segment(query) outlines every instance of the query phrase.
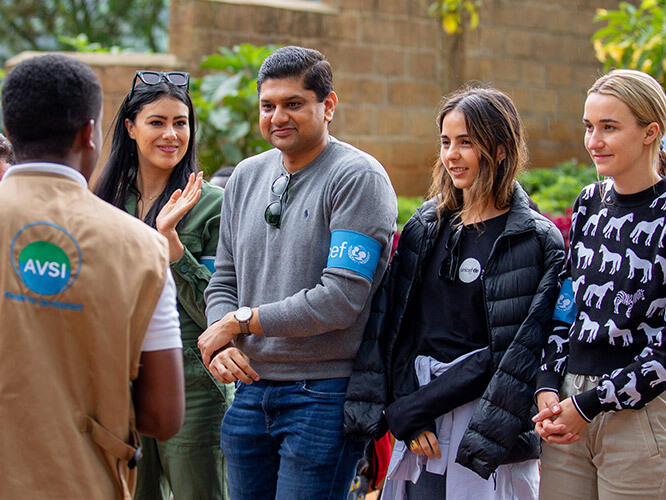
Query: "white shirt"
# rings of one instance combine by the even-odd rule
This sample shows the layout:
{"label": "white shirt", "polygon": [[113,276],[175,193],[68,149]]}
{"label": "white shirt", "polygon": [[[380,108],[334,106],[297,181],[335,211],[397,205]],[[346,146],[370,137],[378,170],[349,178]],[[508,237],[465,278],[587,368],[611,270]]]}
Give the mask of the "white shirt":
{"label": "white shirt", "polygon": [[[450,500],[466,500],[470,498],[477,500],[534,500],[538,499],[539,475],[537,460],[529,460],[515,463],[500,465],[490,478],[486,480],[455,461],[457,450],[480,399],[478,398],[453,409],[436,419],[437,435],[441,458],[430,458],[412,453],[403,441],[396,440],[393,450],[381,499],[386,500],[401,500],[405,498],[406,480],[416,484],[425,464],[425,470],[431,473],[442,475],[446,472],[446,490],[445,499]],[[420,387],[426,385],[434,378],[440,375],[457,363],[478,352],[489,347],[485,347],[465,354],[448,363],[441,362],[431,357],[419,355],[415,360],[415,370]]]}

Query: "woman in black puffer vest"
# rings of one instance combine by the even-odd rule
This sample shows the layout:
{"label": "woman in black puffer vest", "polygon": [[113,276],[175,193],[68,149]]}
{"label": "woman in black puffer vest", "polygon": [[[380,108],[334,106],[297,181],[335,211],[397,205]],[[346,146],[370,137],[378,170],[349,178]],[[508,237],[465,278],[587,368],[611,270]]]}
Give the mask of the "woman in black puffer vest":
{"label": "woman in black puffer vest", "polygon": [[[390,469],[397,480],[415,472],[397,466],[399,455],[419,469],[427,462],[428,466],[410,477],[419,477],[417,484],[389,482],[383,496],[402,500],[404,487],[409,498],[443,498],[447,489],[481,498],[534,498],[538,481],[536,466],[540,445],[532,423],[535,378],[544,338],[544,326],[551,318],[564,254],[561,234],[552,223],[529,208],[529,198],[513,178],[525,162],[526,150],[518,115],[510,98],[495,89],[470,89],[453,94],[437,116],[442,138],[442,153],[434,169],[432,199],[424,204],[404,227],[395,258],[377,295],[348,391],[346,407],[346,427],[348,434],[379,436],[387,424],[398,440]],[[498,466],[519,463],[503,475]],[[425,457],[418,462],[411,453]],[[497,471],[493,481],[485,481]]]}

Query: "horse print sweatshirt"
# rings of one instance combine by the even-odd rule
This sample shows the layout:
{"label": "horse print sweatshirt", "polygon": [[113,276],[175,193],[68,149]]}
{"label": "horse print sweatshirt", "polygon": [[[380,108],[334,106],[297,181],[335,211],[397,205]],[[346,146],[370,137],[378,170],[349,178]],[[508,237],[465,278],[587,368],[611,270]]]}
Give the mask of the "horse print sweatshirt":
{"label": "horse print sweatshirt", "polygon": [[666,335],[664,331],[666,315],[666,178],[640,193],[623,195],[614,191],[611,179],[589,185],[583,190],[574,204],[570,237],[571,246],[563,275],[563,281],[537,380],[537,391],[546,389],[557,390],[565,373],[599,376],[601,381],[596,388],[574,396],[573,401],[582,416],[589,421],[600,412],[640,408],[666,390]]}

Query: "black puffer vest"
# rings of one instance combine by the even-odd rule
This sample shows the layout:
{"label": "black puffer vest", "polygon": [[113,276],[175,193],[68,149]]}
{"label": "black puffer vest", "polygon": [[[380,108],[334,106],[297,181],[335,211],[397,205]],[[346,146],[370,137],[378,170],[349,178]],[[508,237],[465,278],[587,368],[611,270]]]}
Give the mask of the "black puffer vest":
{"label": "black puffer vest", "polygon": [[[516,182],[510,211],[505,229],[496,240],[482,277],[494,373],[475,411],[458,449],[456,461],[487,479],[500,465],[539,457],[540,443],[531,421],[536,375],[545,333],[544,327],[551,318],[558,289],[558,277],[564,257],[563,242],[560,232],[550,221],[529,208],[528,196]],[[408,222],[400,238],[397,253],[373,301],[373,308],[350,382],[345,405],[345,431],[355,437],[379,436],[386,430],[381,411],[397,398],[414,391],[418,386],[414,372],[415,344],[414,319],[417,309],[413,302],[421,280],[422,265],[432,250],[437,236],[438,222],[435,202],[431,200],[424,204]]]}

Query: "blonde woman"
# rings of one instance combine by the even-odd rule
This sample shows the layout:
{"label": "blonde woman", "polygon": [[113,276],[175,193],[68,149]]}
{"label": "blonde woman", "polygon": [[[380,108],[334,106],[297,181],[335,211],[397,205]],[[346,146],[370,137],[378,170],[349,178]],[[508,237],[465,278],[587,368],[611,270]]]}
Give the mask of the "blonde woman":
{"label": "blonde woman", "polygon": [[666,182],[662,177],[666,160],[660,145],[666,123],[666,96],[658,83],[645,73],[629,70],[615,70],[597,80],[588,93],[584,111],[585,144],[599,175],[609,178],[584,188],[574,206],[575,223],[571,225],[571,249],[550,336],[544,346],[545,354],[538,378],[537,396],[540,413],[534,418],[537,430],[543,439],[541,498],[548,499],[604,499],[617,498],[666,499],[666,345],[663,340],[666,308]]}

